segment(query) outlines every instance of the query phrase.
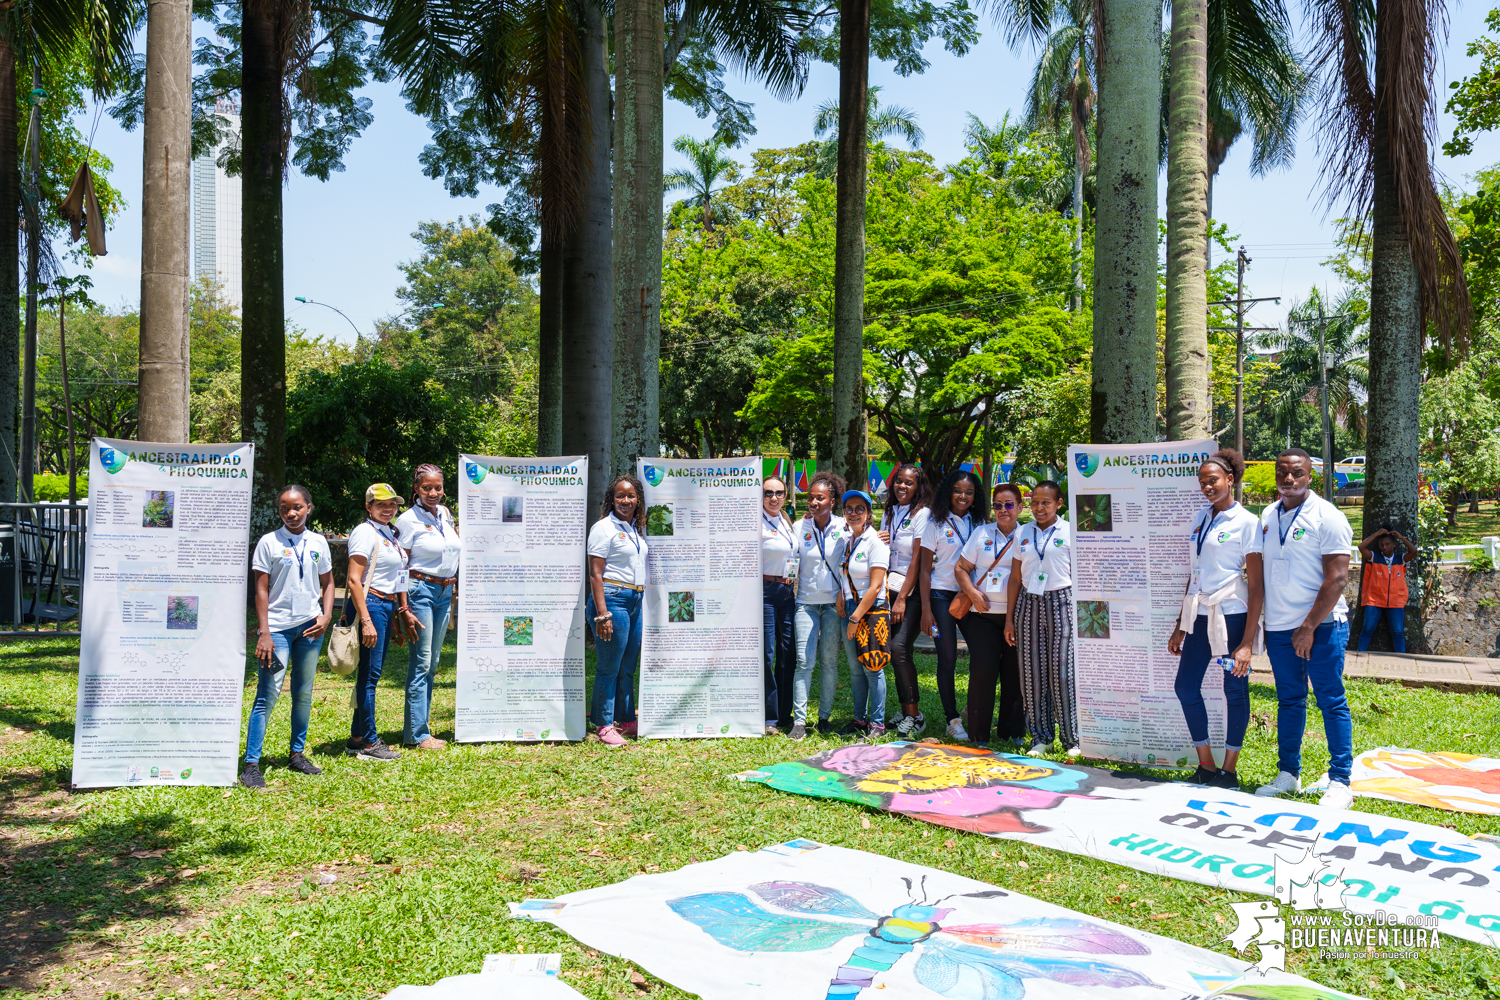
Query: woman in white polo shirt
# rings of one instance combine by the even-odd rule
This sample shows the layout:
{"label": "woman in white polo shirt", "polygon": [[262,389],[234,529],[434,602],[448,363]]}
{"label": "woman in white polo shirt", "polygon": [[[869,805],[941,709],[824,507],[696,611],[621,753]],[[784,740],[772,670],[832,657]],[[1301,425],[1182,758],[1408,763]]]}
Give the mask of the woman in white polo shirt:
{"label": "woman in white polo shirt", "polygon": [[978,527],[965,545],[955,569],[955,582],[971,602],[971,610],[959,623],[969,649],[969,681],[966,706],[967,729],[973,742],[983,745],[990,741],[991,719],[995,717],[997,685],[999,689],[999,711],[994,734],[1001,741],[1020,740],[1026,736],[1024,700],[1022,696],[1016,647],[1004,639],[1010,574],[1022,494],[1014,483],[1002,483],[994,488],[992,499],[995,521]]}
{"label": "woman in white polo shirt", "polygon": [[[844,517],[849,537],[841,565],[841,587],[837,603],[839,613],[845,622],[845,649],[851,684],[851,697],[854,719],[841,733],[879,740],[885,733],[884,718],[886,695],[884,668],[888,658],[889,624],[886,603],[885,579],[890,559],[890,549],[880,538],[872,523],[873,500],[866,491],[850,490],[843,493]],[[865,630],[866,659],[860,659],[860,629]]]}
{"label": "woman in white polo shirt", "polygon": [[[1222,448],[1202,463],[1197,473],[1201,492],[1209,503],[1195,518],[1190,538],[1191,567],[1179,623],[1168,641],[1169,653],[1181,655],[1174,687],[1200,762],[1189,782],[1223,788],[1238,788],[1237,761],[1250,718],[1249,670],[1256,629],[1249,624],[1259,622],[1262,604],[1260,557],[1253,549],[1260,520],[1234,501],[1234,484],[1243,480],[1245,465],[1239,451]],[[1209,738],[1208,717],[1201,690],[1212,659],[1233,655],[1233,670],[1219,670],[1228,708],[1224,767],[1216,766]]]}
{"label": "woman in white polo shirt", "polygon": [[881,524],[880,537],[890,548],[891,565],[886,578],[891,622],[890,657],[902,715],[896,726],[896,736],[908,740],[924,731],[925,719],[920,710],[920,695],[913,649],[923,618],[922,591],[914,565],[929,518],[933,492],[922,467],[912,464],[902,464],[893,471],[889,492],[894,502],[886,507]]}
{"label": "woman in white polo shirt", "polygon": [[413,638],[420,626],[407,605],[408,578],[405,550],[400,546],[394,520],[403,500],[387,483],[375,483],[366,490],[367,519],[351,531],[348,541],[349,561],[345,620],[352,609],[358,613],[361,649],[356,681],[355,706],[347,752],[364,761],[395,761],[400,756],[380,739],[375,722],[375,696],[390,638],[398,631]]}
{"label": "woman in white polo shirt", "polygon": [[313,508],[309,490],[301,485],[288,485],[279,492],[276,505],[284,526],[261,537],[252,557],[258,630],[256,657],[260,664],[256,695],[249,718],[241,783],[252,788],[266,787],[259,765],[266,728],[289,669],[292,701],[289,770],[313,776],[322,772],[303,753],[309,725],[312,690],[323,635],[331,621],[334,591],[331,555],[324,535],[305,529]]}
{"label": "woman in white polo shirt", "polygon": [[778,725],[790,728],[793,724],[792,700],[795,669],[794,634],[796,551],[794,528],[784,509],[788,491],[784,480],[773,476],[763,480],[763,506],[761,524],[761,550],[763,585],[763,622],[765,705],[765,730],[767,735],[775,734]]}
{"label": "woman in white polo shirt", "polygon": [[443,471],[434,464],[421,464],[414,470],[410,508],[396,520],[399,541],[408,558],[408,605],[422,627],[408,649],[409,665],[406,689],[403,745],[428,750],[442,749],[447,743],[430,733],[429,720],[433,682],[447,632],[461,553],[461,543],[451,512],[442,502],[445,495]]}
{"label": "woman in white polo shirt", "polygon": [[793,726],[790,736],[794,741],[804,738],[813,667],[821,663],[818,732],[828,733],[831,729],[830,715],[836,698],[838,649],[842,623],[835,604],[840,585],[839,570],[848,536],[847,527],[835,510],[845,490],[844,480],[833,472],[819,471],[808,486],[807,515],[794,524],[794,537],[798,547],[797,594],[794,621],[796,660],[793,688]]}
{"label": "woman in white polo shirt", "polygon": [[922,589],[922,630],[934,636],[937,655],[937,679],[940,699],[947,722],[946,736],[952,740],[967,741],[969,737],[960,719],[956,700],[957,622],[948,611],[951,601],[957,593],[954,573],[963,549],[978,526],[988,521],[988,503],[979,479],[973,472],[957,469],[945,476],[935,492],[931,515],[920,543],[919,582]]}
{"label": "woman in white polo shirt", "polygon": [[1275,470],[1279,499],[1262,511],[1260,530],[1252,550],[1261,555],[1265,598],[1266,647],[1279,697],[1277,732],[1279,758],[1277,778],[1255,791],[1258,796],[1300,792],[1301,747],[1306,726],[1306,697],[1310,683],[1323,718],[1329,753],[1329,785],[1319,804],[1342,810],[1351,807],[1352,719],[1343,684],[1344,656],[1349,637],[1348,609],[1344,595],[1353,536],[1351,526],[1341,510],[1310,491],[1312,468],[1310,456],[1300,448],[1291,448],[1277,457]]}
{"label": "woman in white polo shirt", "polygon": [[614,477],[604,493],[599,517],[588,533],[589,591],[585,609],[595,636],[597,654],[591,711],[600,741],[611,748],[625,746],[627,736],[634,737],[637,731],[634,691],[643,635],[643,595],[646,582],[646,518],[643,487],[637,478],[628,474]]}
{"label": "woman in white polo shirt", "polygon": [[1071,600],[1071,526],[1059,517],[1062,491],[1057,483],[1046,479],[1031,490],[1030,504],[1034,520],[1020,529],[1008,587],[1008,611],[1004,637],[1017,647],[1032,756],[1047,752],[1058,732],[1069,756],[1080,752],[1073,639],[1074,623]]}

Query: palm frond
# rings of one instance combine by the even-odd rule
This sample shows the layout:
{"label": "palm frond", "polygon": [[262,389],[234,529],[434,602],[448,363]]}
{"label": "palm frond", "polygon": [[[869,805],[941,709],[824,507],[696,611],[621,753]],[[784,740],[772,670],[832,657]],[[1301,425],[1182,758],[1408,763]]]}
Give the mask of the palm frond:
{"label": "palm frond", "polygon": [[801,43],[801,35],[814,21],[813,13],[773,0],[685,0],[681,23],[711,46],[727,64],[762,82],[777,99],[790,100],[800,95],[807,81],[809,58]]}

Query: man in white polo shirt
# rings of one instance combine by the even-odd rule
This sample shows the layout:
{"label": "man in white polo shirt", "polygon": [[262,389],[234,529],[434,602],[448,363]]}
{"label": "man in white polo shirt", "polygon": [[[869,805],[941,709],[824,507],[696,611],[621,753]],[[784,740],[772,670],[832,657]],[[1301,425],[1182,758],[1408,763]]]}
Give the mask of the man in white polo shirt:
{"label": "man in white polo shirt", "polygon": [[1264,579],[1266,647],[1277,687],[1279,772],[1275,780],[1256,791],[1261,796],[1300,792],[1301,747],[1306,725],[1306,703],[1309,681],[1322,714],[1329,751],[1329,787],[1319,802],[1326,807],[1348,809],[1353,799],[1349,783],[1353,758],[1352,720],[1342,679],[1345,650],[1349,639],[1348,610],[1343,594],[1348,575],[1352,529],[1342,511],[1310,491],[1312,467],[1308,453],[1293,447],[1278,456],[1275,468],[1279,499],[1265,509],[1251,550],[1261,554]]}

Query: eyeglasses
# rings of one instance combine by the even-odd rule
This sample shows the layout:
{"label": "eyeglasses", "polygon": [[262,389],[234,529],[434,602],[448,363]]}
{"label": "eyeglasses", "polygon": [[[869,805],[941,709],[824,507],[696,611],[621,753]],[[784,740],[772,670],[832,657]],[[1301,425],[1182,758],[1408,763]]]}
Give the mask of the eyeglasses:
{"label": "eyeglasses", "polygon": [[1013,501],[995,503],[995,509],[1009,511],[1017,509],[1019,505]]}
{"label": "eyeglasses", "polygon": [[781,498],[786,496],[786,490],[763,490],[763,496],[767,498]]}
{"label": "eyeglasses", "polygon": [[862,506],[857,507],[844,507],[844,513],[846,517],[861,516],[868,514],[868,508]]}

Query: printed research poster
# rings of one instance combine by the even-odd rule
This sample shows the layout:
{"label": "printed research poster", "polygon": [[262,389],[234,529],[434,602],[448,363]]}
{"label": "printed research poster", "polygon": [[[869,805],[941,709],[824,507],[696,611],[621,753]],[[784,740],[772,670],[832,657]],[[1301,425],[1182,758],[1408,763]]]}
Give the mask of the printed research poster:
{"label": "printed research poster", "polygon": [[89,449],[89,507],[72,780],[76,788],[133,785],[231,785],[236,781],[246,649],[246,594],[253,453],[252,444],[157,444],[95,438]]}
{"label": "printed research poster", "polygon": [[[1071,445],[1068,453],[1077,683],[1082,751],[1086,756],[1168,767],[1196,766],[1197,758],[1174,688],[1179,657],[1169,654],[1167,644],[1178,618],[1190,571],[1190,534],[1196,514],[1205,504],[1196,479],[1200,463],[1218,447],[1212,439],[1139,445]],[[1226,713],[1221,670],[1211,663],[1203,684],[1212,744],[1221,749],[1225,740]]]}
{"label": "printed research poster", "polygon": [[761,736],[764,725],[760,528],[762,464],[759,456],[707,460],[638,459],[637,473],[645,487],[647,507],[647,579],[639,706],[640,734],[649,737]]}
{"label": "printed research poster", "polygon": [[584,581],[587,457],[517,458],[460,455],[460,500],[463,549],[459,586],[458,654],[456,688],[456,738],[462,742],[509,740],[583,740],[586,731],[584,681]]}

